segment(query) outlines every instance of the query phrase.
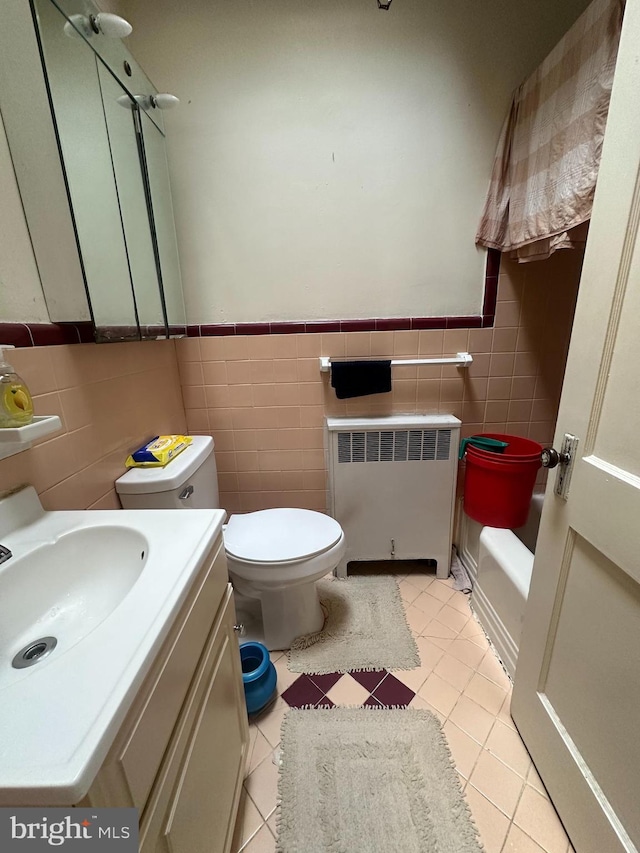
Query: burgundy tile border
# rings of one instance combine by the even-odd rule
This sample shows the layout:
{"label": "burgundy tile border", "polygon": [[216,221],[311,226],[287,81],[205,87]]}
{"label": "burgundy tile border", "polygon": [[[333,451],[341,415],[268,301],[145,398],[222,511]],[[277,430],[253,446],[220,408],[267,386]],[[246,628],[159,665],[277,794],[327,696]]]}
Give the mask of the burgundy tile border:
{"label": "burgundy tile border", "polygon": [[296,321],[275,323],[208,324],[186,326],[187,337],[229,336],[242,335],[331,333],[344,332],[360,332],[473,328],[482,328],[487,322],[490,326],[493,322],[493,314],[486,318],[482,314],[445,317],[390,318],[300,322]]}
{"label": "burgundy tile border", "polygon": [[491,316],[495,315],[497,299],[498,281],[497,276],[492,278],[487,278],[485,282],[485,288],[482,315],[485,316]]}
{"label": "burgundy tile border", "polygon": [[27,324],[30,331],[34,346],[58,345],[63,344],[79,343],[80,339],[79,332],[75,325],[71,324],[60,325],[48,324],[32,324]]}
{"label": "burgundy tile border", "polygon": [[270,326],[270,334],[302,334],[306,333],[306,323],[302,322],[285,322],[273,323],[273,322],[269,324]]}
{"label": "burgundy tile border", "polygon": [[446,318],[446,329],[482,328],[482,317],[478,315],[472,316],[454,316]]}
{"label": "burgundy tile border", "polygon": [[491,248],[487,250],[486,269],[485,278],[498,277],[500,271],[501,257],[501,251]]}
{"label": "burgundy tile border", "polygon": [[375,331],[410,330],[411,328],[412,318],[390,318],[388,319],[375,319]]}
{"label": "burgundy tile border", "polygon": [[488,249],[487,256],[485,278],[485,287],[482,314],[483,318],[482,327],[493,326],[495,317],[497,298],[499,270],[500,272],[501,253],[494,249]]}
{"label": "burgundy tile border", "polygon": [[[299,334],[349,332],[360,332],[480,328],[493,325],[495,311],[480,315],[472,315],[445,317],[396,318],[316,322],[216,324],[189,325],[185,327],[170,327],[170,334],[174,337],[178,336],[197,337],[284,334]],[[11,343],[19,347],[23,347],[93,342],[95,338],[90,324],[39,324],[0,323],[0,342]],[[100,330],[99,337],[104,341],[135,340],[135,328],[127,329],[120,327]],[[161,337],[165,330],[152,327],[142,327],[142,338]]]}
{"label": "burgundy tile border", "polygon": [[270,323],[255,322],[257,323],[235,323],[235,335],[262,335],[271,333]]}
{"label": "burgundy tile border", "polygon": [[356,319],[352,320],[340,320],[340,332],[369,332],[375,330],[376,326],[376,320],[360,319]]}
{"label": "burgundy tile border", "polygon": [[95,336],[93,324],[89,321],[86,322],[73,324],[78,331],[81,343],[91,343],[95,342]]}
{"label": "burgundy tile border", "polygon": [[[195,337],[250,335],[324,333],[487,328],[494,326],[501,255],[497,250],[490,249],[487,253],[483,307],[481,315],[426,317],[384,318],[313,321],[308,322],[296,321],[248,323],[195,324],[184,326],[169,326],[170,334]],[[41,324],[0,322],[0,343],[9,343],[22,347],[95,342],[94,331],[91,322]],[[121,327],[109,331],[123,335],[125,331],[131,335],[132,331]],[[150,333],[153,329],[147,326],[146,333]],[[159,326],[159,334],[165,332]]]}
{"label": "burgundy tile border", "polygon": [[14,323],[0,322],[0,343],[10,343],[17,347],[27,347],[95,342],[92,322],[64,323]]}
{"label": "burgundy tile border", "polygon": [[435,330],[447,328],[447,317],[423,317],[421,318],[412,318],[411,325],[412,330]]}
{"label": "burgundy tile border", "polygon": [[34,345],[32,335],[27,324],[19,323],[2,323],[0,326],[0,343],[9,344],[18,347],[30,347]]}
{"label": "burgundy tile border", "polygon": [[[469,322],[465,327],[472,329],[475,328],[482,328],[483,322],[483,316],[477,315],[469,318]],[[495,316],[495,310],[492,316],[492,323],[493,325],[493,320]]]}
{"label": "burgundy tile border", "polygon": [[208,324],[199,326],[199,336],[228,336],[236,334],[235,328],[235,324]]}
{"label": "burgundy tile border", "polygon": [[305,323],[305,333],[336,333],[341,331],[340,326],[341,321],[337,320],[333,321],[314,321],[309,323]]}

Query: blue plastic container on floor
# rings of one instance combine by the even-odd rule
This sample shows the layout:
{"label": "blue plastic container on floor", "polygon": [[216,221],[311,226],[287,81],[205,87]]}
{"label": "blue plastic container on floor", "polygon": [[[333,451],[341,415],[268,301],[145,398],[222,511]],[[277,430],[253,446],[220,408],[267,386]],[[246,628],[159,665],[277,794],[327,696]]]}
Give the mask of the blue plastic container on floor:
{"label": "blue plastic container on floor", "polygon": [[275,694],[277,677],[275,668],[270,659],[269,652],[263,644],[255,642],[240,643],[240,651],[245,697],[248,713],[254,714],[261,710],[271,701]]}

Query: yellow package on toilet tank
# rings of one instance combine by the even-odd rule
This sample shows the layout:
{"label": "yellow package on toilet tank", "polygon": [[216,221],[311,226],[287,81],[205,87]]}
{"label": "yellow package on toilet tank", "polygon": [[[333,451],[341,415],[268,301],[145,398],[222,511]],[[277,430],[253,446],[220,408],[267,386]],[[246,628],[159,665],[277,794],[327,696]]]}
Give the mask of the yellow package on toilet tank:
{"label": "yellow package on toilet tank", "polygon": [[190,436],[178,435],[166,435],[164,436],[157,436],[127,457],[125,464],[127,468],[134,467],[163,467],[189,446],[193,440]]}

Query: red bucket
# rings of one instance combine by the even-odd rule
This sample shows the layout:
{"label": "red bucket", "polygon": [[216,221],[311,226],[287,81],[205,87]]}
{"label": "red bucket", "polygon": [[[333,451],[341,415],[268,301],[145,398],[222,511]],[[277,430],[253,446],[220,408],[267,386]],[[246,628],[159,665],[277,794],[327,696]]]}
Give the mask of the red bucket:
{"label": "red bucket", "polygon": [[496,453],[475,447],[470,442],[466,450],[466,472],[464,490],[464,511],[473,519],[481,524],[499,528],[518,528],[526,523],[537,472],[541,465],[542,445],[529,439],[503,434],[481,434],[485,437],[509,442],[503,453]]}

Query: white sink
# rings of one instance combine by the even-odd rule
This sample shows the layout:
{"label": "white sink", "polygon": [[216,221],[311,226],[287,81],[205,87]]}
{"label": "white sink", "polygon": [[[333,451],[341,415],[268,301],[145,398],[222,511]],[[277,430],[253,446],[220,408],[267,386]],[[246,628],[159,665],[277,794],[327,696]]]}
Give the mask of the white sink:
{"label": "white sink", "polygon": [[[149,541],[139,531],[120,525],[111,524],[72,530],[63,533],[53,541],[39,544],[21,556],[14,556],[0,568],[0,689],[7,684],[35,673],[49,655],[54,653],[57,658],[84,638],[108,617],[130,591],[140,576],[149,554]],[[38,654],[38,641],[46,637],[56,639],[53,651]],[[23,649],[20,669],[12,665],[13,657]]]}
{"label": "white sink", "polygon": [[225,517],[224,510],[144,510],[44,512],[34,489],[29,487],[0,501],[0,543],[13,553],[0,567],[0,805],[69,805],[77,803],[87,791],[203,562],[220,531]]}

